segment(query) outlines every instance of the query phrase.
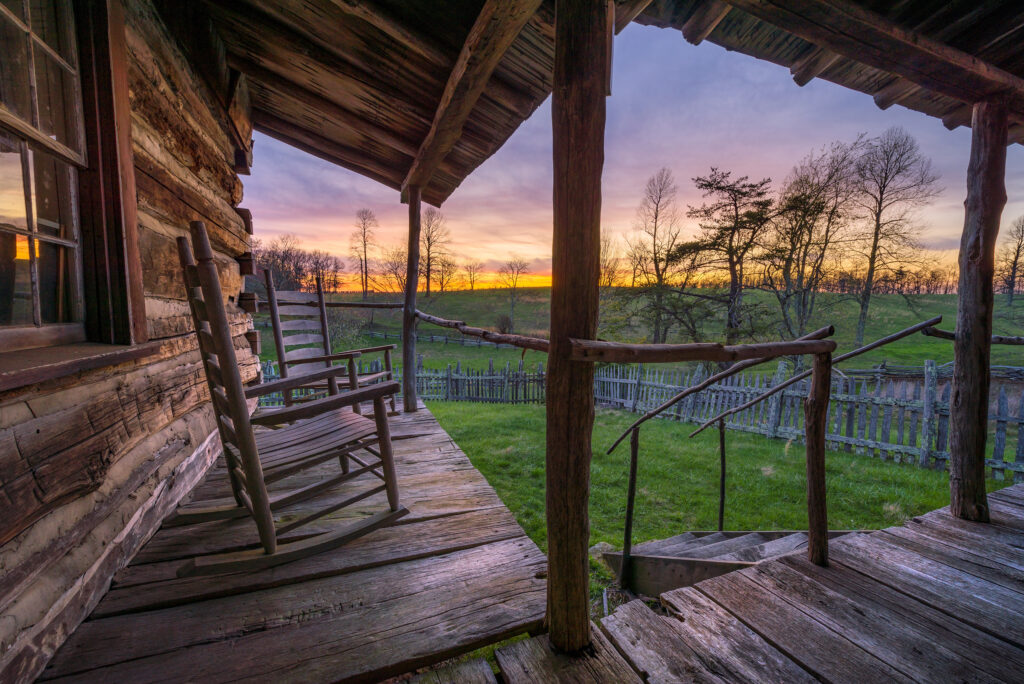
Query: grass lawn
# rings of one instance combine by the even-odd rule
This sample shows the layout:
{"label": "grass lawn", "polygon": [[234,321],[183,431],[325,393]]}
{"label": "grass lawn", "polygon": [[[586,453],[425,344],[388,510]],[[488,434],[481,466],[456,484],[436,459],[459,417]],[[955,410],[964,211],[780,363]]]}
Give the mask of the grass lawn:
{"label": "grass lawn", "polygon": [[[545,414],[543,406],[429,402],[428,408],[494,488],[528,534],[542,549],[546,550],[544,491]],[[690,530],[708,530],[717,528],[718,484],[717,432],[709,430],[690,440],[691,425],[658,420],[648,422],[641,435],[634,542],[664,538]],[[730,430],[727,434],[727,483],[725,527],[732,530],[807,529],[803,445]],[[827,453],[827,492],[830,529],[862,529],[886,527],[948,504],[948,474],[841,452]],[[625,510],[629,452],[627,442],[609,456],[604,452],[636,416],[621,411],[599,410],[595,424],[590,503],[591,545],[605,541],[621,549]],[[605,569],[592,562],[592,592],[597,596],[613,579]],[[989,480],[990,490],[1010,484]]]}

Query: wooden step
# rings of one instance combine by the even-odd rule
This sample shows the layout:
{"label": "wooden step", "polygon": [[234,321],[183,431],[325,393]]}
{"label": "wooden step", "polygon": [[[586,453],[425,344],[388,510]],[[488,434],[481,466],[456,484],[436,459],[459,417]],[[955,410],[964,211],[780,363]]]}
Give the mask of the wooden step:
{"label": "wooden step", "polygon": [[763,535],[756,532],[716,542],[707,543],[687,548],[681,553],[682,557],[706,559],[711,559],[749,547],[755,547],[770,540]]}
{"label": "wooden step", "polygon": [[732,536],[723,532],[715,532],[707,535],[696,536],[696,538],[688,542],[681,542],[660,547],[660,555],[679,557],[684,557],[689,551],[727,540]]}
{"label": "wooden step", "polygon": [[715,560],[726,560],[756,562],[766,560],[797,551],[806,547],[807,543],[807,533],[799,532],[777,539],[768,541],[757,545],[744,548],[726,554],[715,556]]}
{"label": "wooden step", "polygon": [[495,654],[505,682],[509,684],[556,684],[564,682],[613,682],[626,684],[643,681],[609,641],[596,625],[591,625],[592,650],[580,656],[570,656],[554,651],[546,634],[514,643],[496,650]]}
{"label": "wooden step", "polygon": [[661,550],[668,547],[683,544],[687,544],[697,539],[697,536],[691,532],[687,532],[682,534],[665,539],[647,541],[633,546],[632,551],[633,554],[655,555],[664,555]]}

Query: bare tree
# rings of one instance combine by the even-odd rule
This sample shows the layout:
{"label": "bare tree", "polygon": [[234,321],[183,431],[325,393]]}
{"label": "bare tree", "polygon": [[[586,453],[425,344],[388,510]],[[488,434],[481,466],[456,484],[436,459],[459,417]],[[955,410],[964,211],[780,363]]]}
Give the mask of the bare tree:
{"label": "bare tree", "polygon": [[370,285],[370,252],[375,243],[375,230],[379,225],[376,216],[372,210],[364,208],[357,211],[356,216],[355,230],[351,236],[350,243],[353,256],[357,261],[360,280],[360,287],[364,301],[368,297]]}
{"label": "bare tree", "polygon": [[309,269],[311,278],[307,278],[306,287],[311,292],[315,291],[315,281],[319,278],[325,293],[333,293],[339,289],[342,277],[342,264],[341,260],[323,250],[315,250],[309,253]]}
{"label": "bare tree", "polygon": [[383,250],[376,262],[375,272],[372,277],[375,288],[391,293],[404,293],[407,276],[407,249],[403,246],[396,246]]}
{"label": "bare tree", "polygon": [[275,289],[284,290],[301,290],[309,275],[310,259],[309,253],[302,249],[297,236],[286,234],[275,238],[268,243],[261,244],[257,254],[257,262],[259,266],[271,271]]}
{"label": "bare tree", "polygon": [[437,259],[434,276],[439,292],[442,293],[449,290],[459,270],[459,266],[455,259],[447,255],[443,255]]}
{"label": "bare tree", "polygon": [[463,265],[463,271],[470,290],[474,290],[477,282],[484,268],[484,264],[481,260],[469,259]]}
{"label": "bare tree", "polygon": [[665,340],[668,332],[664,318],[664,299],[678,268],[670,258],[680,242],[680,229],[678,225],[678,213],[675,202],[677,189],[671,170],[663,167],[647,180],[635,220],[633,236],[627,240],[627,258],[632,270],[631,281],[634,286],[641,288],[636,294],[643,295],[637,300],[643,302],[642,309],[650,320],[652,342],[659,343]]}
{"label": "bare tree", "polygon": [[509,290],[510,301],[509,326],[508,332],[512,332],[514,324],[514,311],[518,293],[518,288],[521,277],[529,272],[529,262],[520,256],[514,255],[500,267],[498,274],[501,285]]}
{"label": "bare tree", "polygon": [[998,263],[998,277],[1007,296],[1007,306],[1012,309],[1014,296],[1024,282],[1024,216],[1017,218],[1011,225],[1005,236],[1005,240],[999,254]]}
{"label": "bare tree", "polygon": [[420,240],[420,271],[425,281],[425,294],[428,298],[431,293],[431,283],[435,279],[439,261],[443,257],[447,256],[446,248],[450,242],[450,232],[445,223],[445,217],[439,210],[433,207],[427,207],[422,216]]}
{"label": "bare tree", "polygon": [[858,143],[846,144],[836,142],[816,156],[813,152],[795,167],[781,194],[776,214],[765,237],[759,259],[762,264],[761,287],[773,293],[780,307],[780,334],[791,338],[805,335],[827,272],[838,266],[840,257],[834,250],[835,244],[843,239],[847,230],[854,196],[853,174]]}
{"label": "bare tree", "polygon": [[619,245],[615,235],[602,229],[600,248],[600,263],[599,286],[604,290],[612,288],[621,284],[623,274],[622,257],[619,251]]}
{"label": "bare tree", "polygon": [[879,136],[866,141],[856,163],[857,200],[863,213],[864,226],[859,239],[864,268],[863,280],[858,297],[860,306],[855,345],[862,346],[871,298],[879,278],[892,274],[912,261],[914,253],[918,250],[917,229],[912,221],[914,209],[928,202],[942,190],[936,185],[939,177],[932,169],[931,161],[922,154],[915,139],[902,128],[892,127]]}
{"label": "bare tree", "polygon": [[697,208],[691,208],[687,214],[700,222],[701,234],[698,239],[679,251],[704,254],[703,267],[707,269],[722,268],[728,275],[728,291],[726,295],[726,316],[725,337],[727,345],[738,341],[744,322],[744,290],[746,286],[748,261],[768,227],[772,218],[773,200],[769,197],[771,178],[766,178],[754,183],[745,176],[733,179],[730,172],[712,167],[709,175],[693,179],[698,190],[710,201]]}

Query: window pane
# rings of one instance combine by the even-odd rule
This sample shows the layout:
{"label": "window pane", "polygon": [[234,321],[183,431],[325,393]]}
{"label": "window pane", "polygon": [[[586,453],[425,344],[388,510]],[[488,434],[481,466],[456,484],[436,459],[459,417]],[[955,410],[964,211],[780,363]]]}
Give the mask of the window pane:
{"label": "window pane", "polygon": [[36,73],[37,100],[39,116],[39,130],[74,150],[79,150],[74,104],[76,100],[73,77],[42,49],[36,48],[34,54]]}
{"label": "window pane", "polygon": [[20,149],[20,143],[13,138],[6,136],[0,130],[0,228],[7,226],[27,231],[25,194]]}
{"label": "window pane", "polygon": [[68,43],[68,32],[72,29],[64,0],[30,0],[29,7],[31,18],[31,26],[33,33],[43,40],[66,60],[73,64],[71,53],[71,47]]}
{"label": "window pane", "polygon": [[36,229],[39,233],[68,240],[75,240],[74,219],[72,208],[74,199],[73,170],[71,166],[47,154],[33,150],[32,155],[33,200]]}
{"label": "window pane", "polygon": [[25,236],[0,232],[0,326],[9,325],[33,325],[31,285],[29,263],[29,239]]}
{"label": "window pane", "polygon": [[0,100],[7,109],[27,122],[31,122],[31,113],[29,79],[30,72],[28,46],[28,36],[5,17],[0,15],[0,78]]}
{"label": "window pane", "polygon": [[72,322],[78,320],[74,294],[76,290],[75,254],[73,250],[39,240],[37,250],[37,268],[39,283],[41,320],[43,324]]}

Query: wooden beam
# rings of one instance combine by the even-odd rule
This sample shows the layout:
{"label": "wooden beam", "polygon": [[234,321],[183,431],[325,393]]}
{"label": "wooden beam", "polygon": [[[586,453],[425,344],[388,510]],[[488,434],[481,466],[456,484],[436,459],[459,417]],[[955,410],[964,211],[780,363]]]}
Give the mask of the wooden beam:
{"label": "wooden beam", "polygon": [[797,3],[780,0],[723,0],[731,5],[803,39],[847,58],[902,77],[915,84],[970,104],[1004,93],[1011,111],[1024,115],[1024,79],[950,46],[915,31],[906,29],[850,0],[807,0]]}
{"label": "wooden beam", "polygon": [[281,76],[275,72],[244,57],[230,52],[227,61],[234,68],[246,75],[253,81],[299,103],[317,115],[330,119],[341,127],[347,128],[378,143],[392,148],[411,157],[416,154],[417,146],[412,142],[395,134],[391,131],[373,123],[333,101]]}
{"label": "wooden beam", "polygon": [[588,547],[589,535],[588,506],[593,415],[593,364],[573,361],[571,338],[594,338],[597,329],[602,171],[604,159],[607,69],[613,20],[603,0],[556,0],[556,30],[552,120],[554,164],[552,278],[546,431],[546,505],[549,563],[547,617],[551,643],[556,649],[576,653],[590,644]]}
{"label": "wooden beam", "polygon": [[805,416],[806,466],[808,522],[808,558],[812,563],[822,566],[828,566],[828,533],[826,491],[826,472],[825,459],[827,426],[830,397],[832,360],[830,352],[814,356],[812,380],[804,407]]}
{"label": "wooden beam", "polygon": [[419,255],[421,220],[421,188],[415,185],[408,188],[408,211],[409,219],[407,257],[407,271],[404,297],[402,343],[403,370],[402,375],[403,397],[403,407],[405,412],[415,412],[417,408],[416,381],[416,300],[419,272]]}
{"label": "wooden beam", "polygon": [[464,44],[446,85],[429,130],[416,155],[402,185],[403,191],[412,186],[426,187],[437,169],[460,137],[465,123],[487,85],[492,73],[522,29],[540,6],[542,0],[486,0],[482,9]]}
{"label": "wooden beam", "polygon": [[804,86],[837,62],[841,58],[838,54],[822,48],[815,47],[796,61],[790,67],[791,74],[795,83],[800,86]]}
{"label": "wooden beam", "polygon": [[731,362],[752,359],[767,359],[790,355],[817,354],[833,351],[837,343],[829,340],[800,340],[725,346],[718,343],[651,344],[634,344],[574,339],[570,339],[572,359],[578,361],[619,363],[659,363],[693,361]]}
{"label": "wooden beam", "polygon": [[923,89],[915,83],[901,77],[897,77],[888,84],[873,94],[873,96],[876,106],[883,110],[887,109],[893,105],[902,102],[914,94],[919,92]]}
{"label": "wooden beam", "polygon": [[615,3],[615,22],[614,33],[617,35],[651,4],[652,0],[620,0]]}
{"label": "wooden beam", "polygon": [[695,11],[682,26],[681,31],[685,39],[693,45],[697,45],[707,38],[718,25],[727,15],[732,7],[720,0],[707,0],[698,6]]}
{"label": "wooden beam", "polygon": [[977,103],[973,112],[971,149],[965,206],[965,222],[960,246],[959,263],[960,269],[952,394],[950,402],[950,513],[957,517],[982,522],[989,521],[985,479],[985,464],[990,378],[990,347],[992,328],[994,258],[1001,214],[1006,202],[1005,169],[1008,122],[1006,106],[1000,99]]}

